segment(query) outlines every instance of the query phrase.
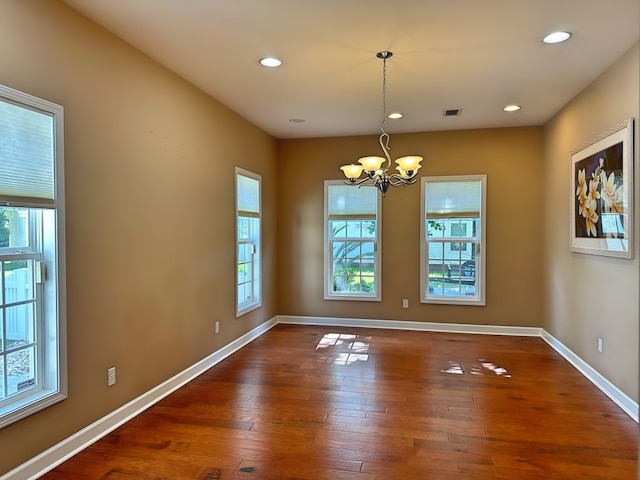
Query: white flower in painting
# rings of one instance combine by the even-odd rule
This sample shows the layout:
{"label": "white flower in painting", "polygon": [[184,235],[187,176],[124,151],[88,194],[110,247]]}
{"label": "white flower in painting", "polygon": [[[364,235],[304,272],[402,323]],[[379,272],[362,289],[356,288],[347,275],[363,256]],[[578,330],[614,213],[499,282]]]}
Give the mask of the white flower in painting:
{"label": "white flower in painting", "polygon": [[599,185],[599,180],[590,180],[589,183],[589,189],[587,197],[588,197],[588,201],[591,201],[600,199],[601,197],[600,193],[598,189]]}
{"label": "white flower in painting", "polygon": [[576,195],[578,200],[579,206],[579,214],[585,217],[585,211],[584,206],[588,200],[587,193],[587,189],[585,169],[580,169],[582,170],[578,170],[577,179],[578,184],[576,190]]}
{"label": "white flower in painting", "polygon": [[606,173],[602,170],[601,175],[601,195],[604,205],[604,211],[608,213],[623,213],[622,196],[622,185],[616,186],[615,175],[612,171],[607,179]]}
{"label": "white flower in painting", "polygon": [[576,195],[580,197],[580,191],[581,193],[584,189],[586,195],[586,181],[585,177],[586,177],[585,169],[579,169],[577,173],[577,178],[578,186],[576,190]]}
{"label": "white flower in painting", "polygon": [[597,212],[596,214],[597,202],[593,199],[589,199],[586,203],[584,212],[586,229],[587,231],[587,236],[593,235],[593,237],[597,237],[596,225],[599,219]]}
{"label": "white flower in painting", "polygon": [[591,175],[593,180],[595,180],[599,181],[599,177],[602,171],[603,173],[604,169],[604,159],[600,157],[599,161],[599,165]]}

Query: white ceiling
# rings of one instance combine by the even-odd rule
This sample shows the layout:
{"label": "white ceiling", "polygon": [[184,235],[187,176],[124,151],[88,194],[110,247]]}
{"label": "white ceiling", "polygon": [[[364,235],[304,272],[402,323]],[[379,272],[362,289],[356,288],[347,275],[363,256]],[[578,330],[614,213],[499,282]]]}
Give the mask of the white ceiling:
{"label": "white ceiling", "polygon": [[[65,2],[277,138],[294,138],[351,135],[378,133],[382,114],[382,61],[375,57],[377,51],[390,50],[395,54],[387,63],[387,111],[401,111],[406,117],[389,121],[389,133],[532,125],[541,125],[640,39],[640,1],[634,0],[176,0],[64,0]],[[545,34],[556,29],[570,30],[574,36],[565,44],[545,45],[540,40]],[[260,67],[258,59],[274,54],[285,63],[278,69]],[[510,102],[522,105],[520,112],[506,114],[501,108]],[[444,109],[462,109],[459,117],[443,117]],[[296,123],[289,119],[305,119]]]}

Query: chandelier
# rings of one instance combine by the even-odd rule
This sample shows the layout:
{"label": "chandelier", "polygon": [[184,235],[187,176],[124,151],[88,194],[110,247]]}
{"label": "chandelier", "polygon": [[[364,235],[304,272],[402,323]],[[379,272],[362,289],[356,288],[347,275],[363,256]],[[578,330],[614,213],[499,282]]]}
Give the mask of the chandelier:
{"label": "chandelier", "polygon": [[[376,57],[383,60],[382,108],[382,121],[380,126],[381,134],[378,140],[385,157],[377,156],[366,156],[359,159],[360,165],[351,164],[340,167],[347,179],[345,183],[352,185],[372,185],[377,187],[384,197],[390,186],[401,186],[414,184],[417,180],[416,175],[421,166],[420,162],[424,159],[420,156],[405,156],[395,160],[397,173],[387,173],[392,164],[389,152],[389,136],[387,132],[386,93],[386,61],[394,54],[389,51],[377,52]],[[363,179],[359,178],[363,171],[367,174]]]}

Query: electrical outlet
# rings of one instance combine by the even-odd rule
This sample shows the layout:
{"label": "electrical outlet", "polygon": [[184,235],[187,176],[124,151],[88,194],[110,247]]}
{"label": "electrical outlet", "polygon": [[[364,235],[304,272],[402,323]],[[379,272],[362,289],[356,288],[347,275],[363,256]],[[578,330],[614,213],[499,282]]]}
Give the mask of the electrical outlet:
{"label": "electrical outlet", "polygon": [[597,348],[599,353],[603,353],[603,339],[599,337],[597,341]]}
{"label": "electrical outlet", "polygon": [[219,321],[216,321],[215,324],[215,334],[218,334],[220,330]]}
{"label": "electrical outlet", "polygon": [[111,386],[115,384],[116,382],[116,367],[114,366],[115,367],[110,367],[108,370],[108,386]]}
{"label": "electrical outlet", "polygon": [[402,300],[402,308],[406,309],[409,308],[409,300],[405,298],[405,299]]}

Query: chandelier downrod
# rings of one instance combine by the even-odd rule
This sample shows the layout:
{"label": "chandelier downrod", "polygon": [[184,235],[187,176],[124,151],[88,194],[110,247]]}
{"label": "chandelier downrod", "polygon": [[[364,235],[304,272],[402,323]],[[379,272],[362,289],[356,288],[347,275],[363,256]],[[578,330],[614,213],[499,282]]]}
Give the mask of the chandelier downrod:
{"label": "chandelier downrod", "polygon": [[[387,132],[386,87],[386,62],[394,53],[390,51],[380,51],[375,56],[383,60],[382,105],[382,120],[380,126],[381,134],[379,138],[379,143],[385,157],[375,156],[362,157],[358,161],[360,165],[351,164],[340,167],[347,179],[345,183],[353,185],[372,185],[377,187],[384,197],[390,186],[402,186],[414,184],[417,179],[416,175],[421,166],[422,156],[405,156],[396,160],[398,173],[389,174],[388,171],[392,164],[389,149],[390,136]],[[363,171],[367,174],[363,179],[358,179]],[[382,166],[386,161],[386,166]]]}

